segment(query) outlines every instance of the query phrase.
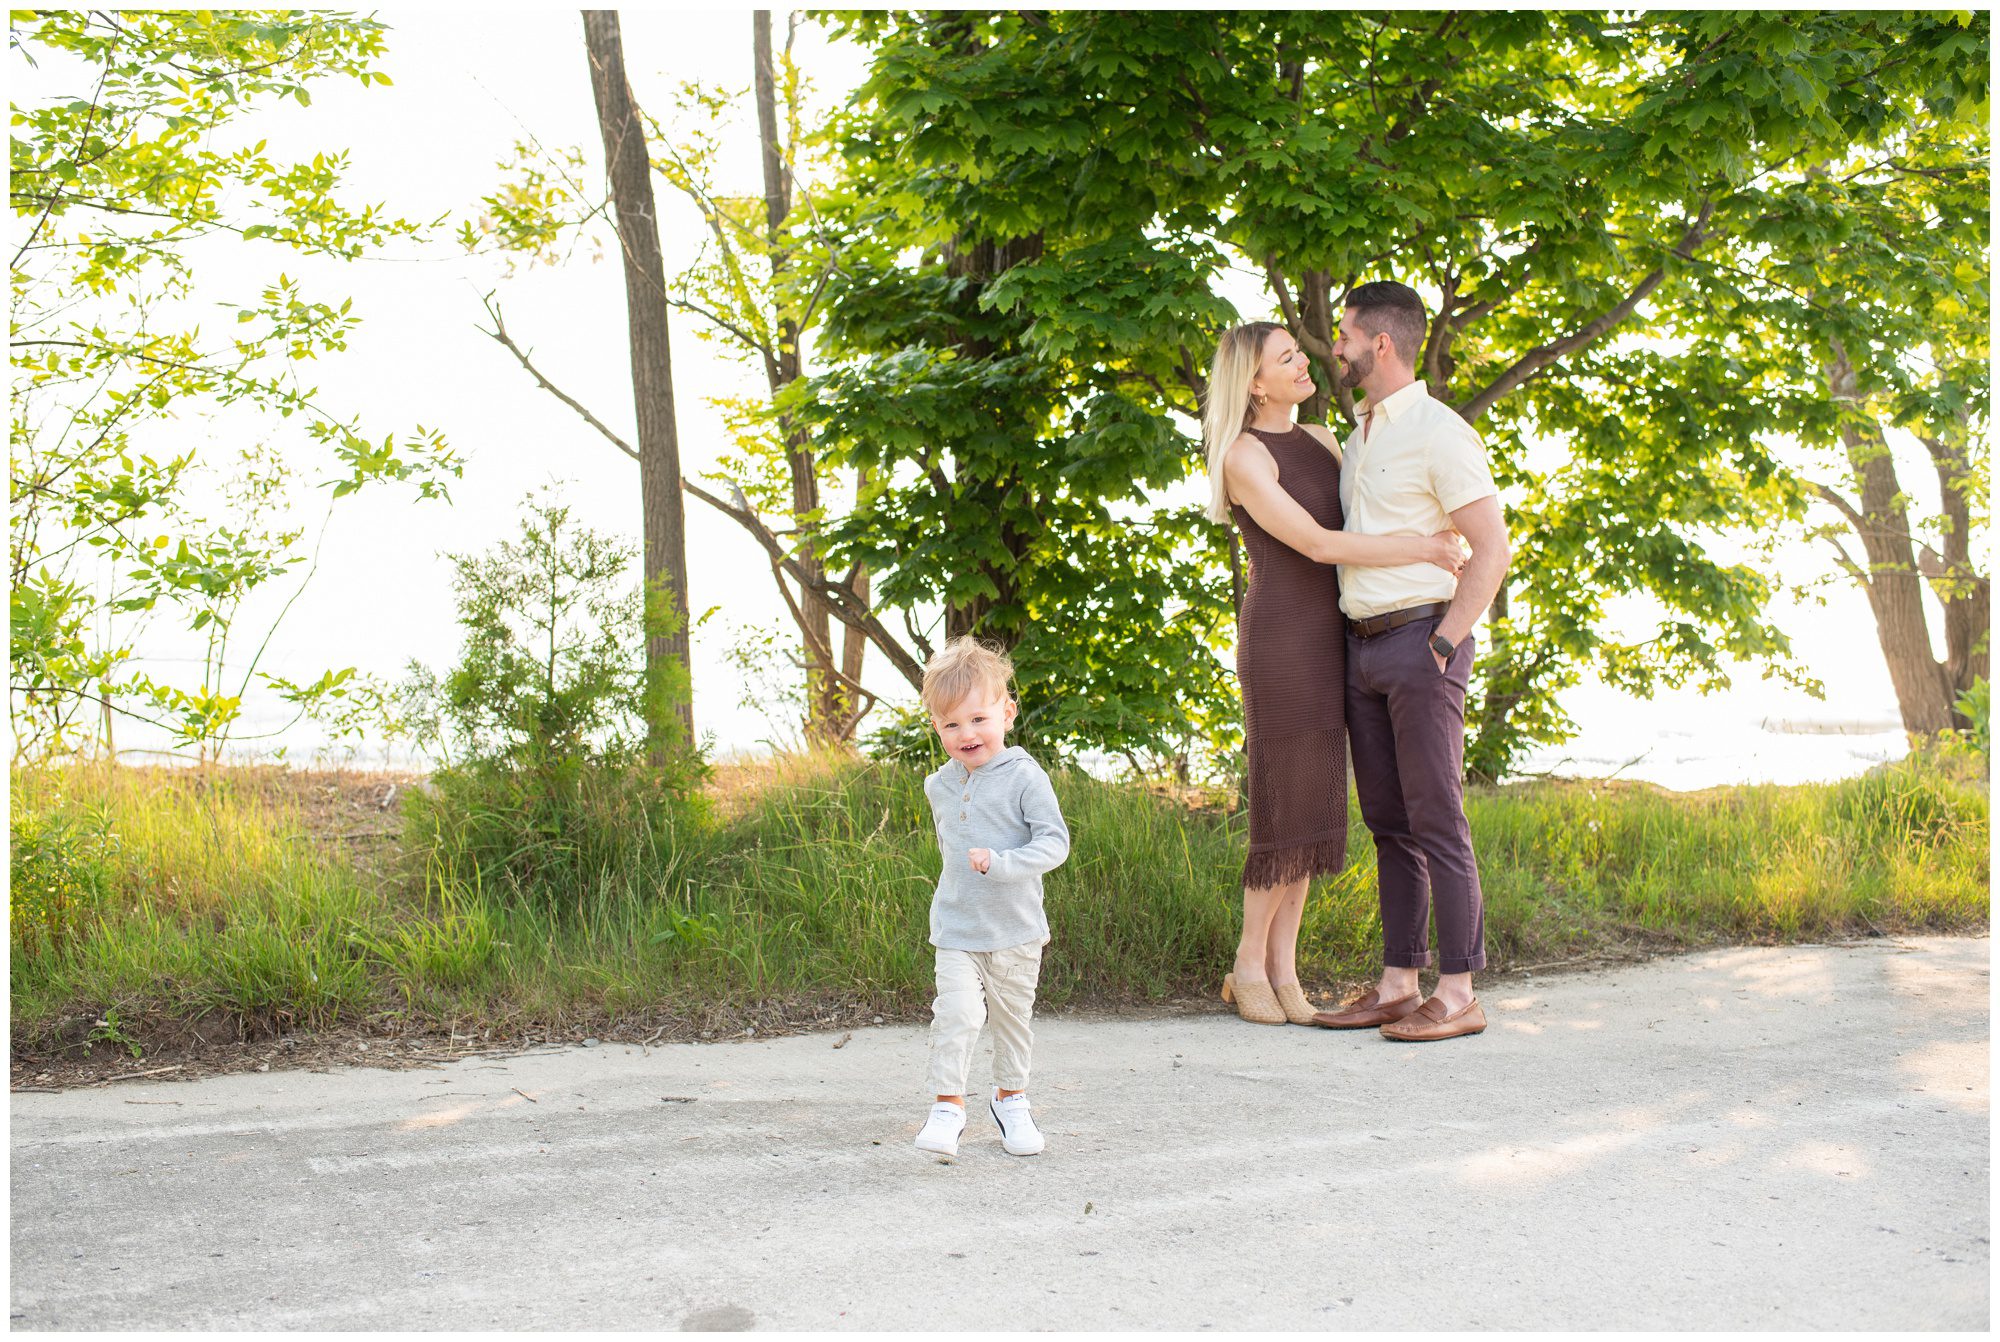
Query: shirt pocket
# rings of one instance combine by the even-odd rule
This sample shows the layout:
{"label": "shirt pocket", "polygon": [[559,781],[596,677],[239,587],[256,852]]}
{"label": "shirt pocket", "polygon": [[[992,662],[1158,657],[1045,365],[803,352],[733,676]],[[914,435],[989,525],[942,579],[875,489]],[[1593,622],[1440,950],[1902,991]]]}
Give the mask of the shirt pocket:
{"label": "shirt pocket", "polygon": [[1374,510],[1376,518],[1395,524],[1407,525],[1414,515],[1430,513],[1435,507],[1435,498],[1431,489],[1429,472],[1421,451],[1403,450],[1369,463],[1367,470],[1367,504]]}

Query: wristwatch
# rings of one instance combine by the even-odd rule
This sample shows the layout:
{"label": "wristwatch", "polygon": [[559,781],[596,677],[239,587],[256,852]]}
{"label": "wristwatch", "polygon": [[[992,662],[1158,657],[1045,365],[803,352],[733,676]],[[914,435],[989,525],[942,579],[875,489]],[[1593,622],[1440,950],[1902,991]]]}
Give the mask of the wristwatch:
{"label": "wristwatch", "polygon": [[1429,646],[1439,657],[1449,660],[1454,654],[1456,650],[1456,645],[1443,638],[1441,634],[1434,632],[1429,640]]}

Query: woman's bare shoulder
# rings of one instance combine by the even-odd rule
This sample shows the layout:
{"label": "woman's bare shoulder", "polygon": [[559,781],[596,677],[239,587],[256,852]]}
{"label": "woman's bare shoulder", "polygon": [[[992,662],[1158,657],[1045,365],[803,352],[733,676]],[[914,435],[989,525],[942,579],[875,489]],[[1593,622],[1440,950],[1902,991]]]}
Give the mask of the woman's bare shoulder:
{"label": "woman's bare shoulder", "polygon": [[1266,445],[1246,430],[1224,451],[1222,464],[1225,496],[1231,505],[1242,503],[1245,496],[1259,494],[1265,482],[1274,481],[1278,478],[1277,463]]}
{"label": "woman's bare shoulder", "polygon": [[1237,470],[1265,466],[1275,469],[1275,461],[1266,445],[1254,435],[1246,430],[1225,450],[1224,457],[1225,470]]}

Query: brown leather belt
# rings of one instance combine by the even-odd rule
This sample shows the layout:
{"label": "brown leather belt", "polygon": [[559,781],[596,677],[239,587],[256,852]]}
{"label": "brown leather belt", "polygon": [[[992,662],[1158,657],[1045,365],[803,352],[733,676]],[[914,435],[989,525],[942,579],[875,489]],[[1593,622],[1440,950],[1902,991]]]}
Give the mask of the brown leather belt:
{"label": "brown leather belt", "polygon": [[1402,608],[1385,614],[1349,621],[1348,631],[1358,638],[1368,639],[1422,619],[1443,616],[1449,608],[1449,602],[1436,602]]}

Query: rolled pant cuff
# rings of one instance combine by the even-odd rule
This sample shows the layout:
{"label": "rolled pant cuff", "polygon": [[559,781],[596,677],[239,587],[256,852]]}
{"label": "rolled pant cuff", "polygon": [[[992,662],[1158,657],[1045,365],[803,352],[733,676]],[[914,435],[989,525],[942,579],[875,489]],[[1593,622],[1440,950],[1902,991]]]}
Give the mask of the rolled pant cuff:
{"label": "rolled pant cuff", "polygon": [[1441,975],[1469,973],[1483,970],[1487,964],[1487,957],[1484,950],[1468,958],[1440,959],[1438,970]]}
{"label": "rolled pant cuff", "polygon": [[1384,952],[1383,963],[1385,967],[1408,968],[1423,969],[1431,964],[1433,957],[1429,950],[1418,952]]}

